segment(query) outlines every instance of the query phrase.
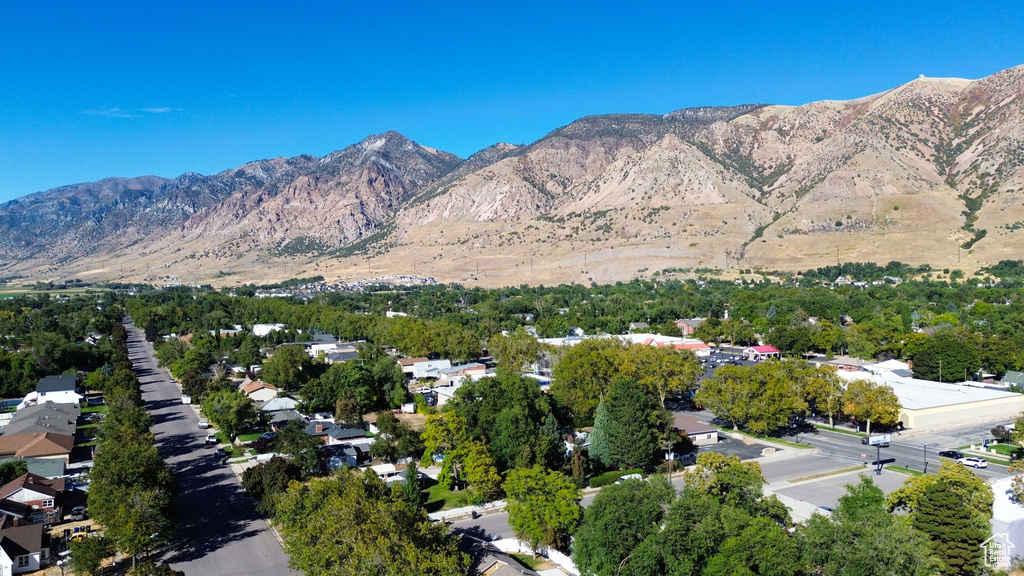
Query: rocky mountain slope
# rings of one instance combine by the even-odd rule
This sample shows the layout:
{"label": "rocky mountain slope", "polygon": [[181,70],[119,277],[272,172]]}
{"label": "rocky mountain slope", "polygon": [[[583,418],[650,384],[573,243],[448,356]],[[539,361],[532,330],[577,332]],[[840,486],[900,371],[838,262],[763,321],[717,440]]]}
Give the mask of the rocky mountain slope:
{"label": "rocky mountain slope", "polygon": [[495,285],[529,283],[612,281],[705,267],[730,268],[804,269],[837,261],[901,261],[967,269],[1019,255],[1024,231],[1024,66],[975,81],[921,78],[880,94],[850,101],[823,101],[796,107],[763,105],[686,109],[664,115],[617,114],[582,118],[526,146],[498,144],[465,159],[416,144],[391,131],[321,158],[309,156],[264,160],[210,176],[187,174],[172,180],[154,177],[111,179],[42,192],[0,205],[0,276],[155,279],[167,276],[214,283],[262,282],[314,274],[346,279],[385,274],[415,273],[449,281]]}

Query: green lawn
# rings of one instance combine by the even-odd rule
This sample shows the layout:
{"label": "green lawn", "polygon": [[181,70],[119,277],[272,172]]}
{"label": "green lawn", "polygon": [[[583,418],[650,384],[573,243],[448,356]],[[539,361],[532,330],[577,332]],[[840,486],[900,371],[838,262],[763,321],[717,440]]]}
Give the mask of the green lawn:
{"label": "green lawn", "polygon": [[1021,450],[1019,447],[1007,444],[996,444],[988,447],[995,450],[999,454],[1003,456],[1012,458]]}
{"label": "green lawn", "polygon": [[103,405],[95,406],[88,406],[82,409],[83,414],[95,413],[102,414],[107,414],[108,410],[107,405]]}
{"label": "green lawn", "polygon": [[845,428],[835,427],[831,427],[823,425],[814,425],[821,430],[825,430],[848,435],[860,437],[866,437],[867,435],[863,433],[857,431],[853,431]]}
{"label": "green lawn", "polygon": [[255,441],[260,435],[260,433],[253,433],[241,435],[236,438],[243,443]]}
{"label": "green lawn", "polygon": [[912,469],[900,466],[889,464],[891,465],[885,465],[884,469],[905,474],[913,476],[919,476],[924,475],[922,471]]}
{"label": "green lawn", "polygon": [[425,509],[429,512],[459,508],[472,505],[471,497],[471,493],[466,489],[456,492],[449,490],[446,486],[436,483],[425,489],[426,496]]}
{"label": "green lawn", "polygon": [[536,558],[530,555],[524,554],[510,554],[514,559],[530,569],[535,571],[547,562],[544,558]]}

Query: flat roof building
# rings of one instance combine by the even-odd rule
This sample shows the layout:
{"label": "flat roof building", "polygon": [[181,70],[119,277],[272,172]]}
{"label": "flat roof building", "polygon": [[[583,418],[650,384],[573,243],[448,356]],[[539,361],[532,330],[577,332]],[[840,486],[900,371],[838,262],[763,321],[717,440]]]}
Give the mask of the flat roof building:
{"label": "flat roof building", "polygon": [[902,407],[900,418],[906,428],[917,430],[941,430],[954,428],[968,424],[979,424],[1012,418],[1024,412],[1024,395],[1005,391],[962,384],[950,384],[886,374],[878,375],[863,371],[856,372],[839,370],[837,375],[848,381],[861,379],[890,386],[898,397]]}

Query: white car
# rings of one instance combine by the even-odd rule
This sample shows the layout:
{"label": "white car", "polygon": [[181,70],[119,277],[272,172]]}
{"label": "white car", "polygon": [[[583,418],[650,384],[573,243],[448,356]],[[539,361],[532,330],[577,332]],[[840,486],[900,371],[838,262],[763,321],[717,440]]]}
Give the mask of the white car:
{"label": "white car", "polygon": [[976,468],[987,468],[987,462],[984,458],[974,457],[965,457],[957,460],[959,464]]}

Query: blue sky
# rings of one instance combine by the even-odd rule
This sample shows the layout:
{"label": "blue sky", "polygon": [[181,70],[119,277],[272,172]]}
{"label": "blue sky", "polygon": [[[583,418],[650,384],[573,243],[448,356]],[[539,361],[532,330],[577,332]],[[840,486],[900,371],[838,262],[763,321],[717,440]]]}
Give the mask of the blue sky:
{"label": "blue sky", "polygon": [[155,174],[172,178],[190,170],[209,174],[261,158],[309,153],[323,155],[392,128],[423,144],[465,156],[496,142],[526,143],[583,115],[619,112],[664,113],[684,107],[755,102],[799,104],[822,99],[849,99],[886,90],[920,75],[977,78],[1024,63],[1024,2],[927,2],[789,3],[585,2],[317,2],[27,2],[0,2],[0,201],[60,185],[116,176]]}

